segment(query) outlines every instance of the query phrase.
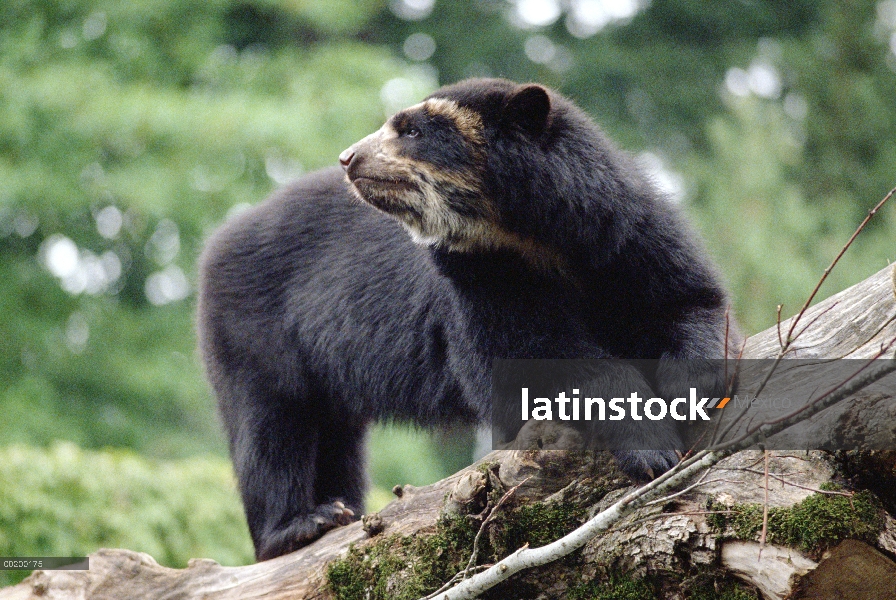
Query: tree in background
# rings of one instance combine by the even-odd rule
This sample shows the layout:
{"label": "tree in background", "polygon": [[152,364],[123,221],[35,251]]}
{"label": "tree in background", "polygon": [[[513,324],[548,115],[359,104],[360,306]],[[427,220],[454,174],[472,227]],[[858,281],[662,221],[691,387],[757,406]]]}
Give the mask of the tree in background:
{"label": "tree in background", "polygon": [[[772,324],[778,302],[793,311],[860,216],[896,182],[896,0],[724,3],[628,0],[326,0],[140,0],[136,2],[9,0],[0,5],[0,357],[0,444],[24,443],[42,447],[64,438],[86,448],[124,447],[152,457],[171,458],[226,451],[197,357],[192,329],[196,259],[204,237],[230,214],[264,198],[273,188],[311,169],[333,164],[342,149],[379,126],[387,114],[417,101],[440,84],[477,74],[539,81],[558,88],[589,111],[622,146],[633,151],[698,225],[733,288],[738,316],[749,333]],[[879,218],[825,288],[829,294],[874,272],[891,257],[894,218]],[[435,451],[417,464],[375,462],[374,479],[380,486],[431,481],[468,458],[460,447],[445,463]],[[425,453],[426,443],[404,431],[378,432],[372,452],[377,458],[412,445]]]}

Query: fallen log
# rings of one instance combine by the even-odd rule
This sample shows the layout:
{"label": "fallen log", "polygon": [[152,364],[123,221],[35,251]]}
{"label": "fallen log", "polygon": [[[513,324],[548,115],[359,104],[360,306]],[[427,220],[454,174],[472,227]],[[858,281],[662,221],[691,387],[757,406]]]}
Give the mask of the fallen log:
{"label": "fallen log", "polygon": [[[896,521],[882,511],[895,505],[885,492],[893,483],[896,462],[889,453],[860,453],[844,458],[821,452],[781,452],[770,455],[766,476],[761,450],[738,453],[719,464],[699,488],[636,512],[607,534],[591,541],[570,560],[516,576],[509,584],[516,597],[564,598],[572,589],[586,590],[603,582],[649,575],[656,594],[665,597],[709,582],[716,587],[738,581],[764,599],[782,598],[791,593],[812,593],[812,598],[826,598],[818,586],[840,572],[830,589],[865,589],[848,579],[850,572],[875,573],[883,579],[871,591],[896,597],[896,568],[889,556],[896,550]],[[478,531],[487,510],[505,511],[483,530],[481,563],[492,553],[512,551],[511,541],[540,539],[543,521],[563,529],[602,509],[632,487],[606,456],[553,451],[566,447],[562,432],[539,441],[543,450],[497,450],[457,474],[426,487],[403,486],[399,497],[372,518],[332,531],[318,541],[289,555],[244,567],[225,567],[206,559],[194,559],[185,570],[160,566],[146,553],[103,549],[90,556],[90,571],[36,571],[20,584],[0,590],[0,599],[213,598],[299,598],[366,597],[411,597],[418,591],[432,591],[432,580],[466,564],[473,545],[460,547],[462,556],[448,556],[458,550],[451,536]],[[896,336],[896,305],[890,268],[808,309],[796,330],[804,329],[788,351],[787,359],[870,358]],[[835,511],[835,500],[849,493],[832,491],[832,483],[868,484],[883,500],[875,499],[866,517],[842,535],[860,538],[846,546],[825,540],[830,557],[817,547],[796,547],[767,540],[763,544],[716,516],[740,517],[764,503],[784,519],[807,502],[829,503]],[[812,418],[816,432],[835,432],[844,420],[867,422],[876,444],[885,444],[893,416],[865,409],[895,397],[893,386],[877,386],[857,399],[828,409]],[[781,348],[780,331],[789,331],[790,319],[747,340],[744,358],[773,359]],[[402,563],[383,570],[388,555],[400,556]],[[513,496],[504,507],[494,508],[501,494]],[[424,546],[406,540],[449,540]],[[859,564],[851,571],[823,565]],[[424,556],[424,550],[434,551],[438,556]],[[529,537],[513,534],[521,528]],[[798,592],[801,577],[806,591]]]}

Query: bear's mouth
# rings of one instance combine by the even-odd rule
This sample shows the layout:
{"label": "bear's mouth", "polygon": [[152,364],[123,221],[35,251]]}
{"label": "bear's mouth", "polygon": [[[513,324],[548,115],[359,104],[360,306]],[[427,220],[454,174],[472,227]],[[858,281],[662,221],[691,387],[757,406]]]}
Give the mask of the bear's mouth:
{"label": "bear's mouth", "polygon": [[356,194],[361,200],[379,210],[405,221],[423,218],[419,212],[412,206],[413,202],[409,202],[409,194],[414,195],[419,192],[418,186],[410,181],[398,178],[387,178],[363,175],[350,180]]}
{"label": "bear's mouth", "polygon": [[356,186],[379,188],[383,190],[406,191],[416,190],[417,186],[411,182],[405,179],[394,177],[390,178],[368,175],[360,175],[351,180],[352,184]]}

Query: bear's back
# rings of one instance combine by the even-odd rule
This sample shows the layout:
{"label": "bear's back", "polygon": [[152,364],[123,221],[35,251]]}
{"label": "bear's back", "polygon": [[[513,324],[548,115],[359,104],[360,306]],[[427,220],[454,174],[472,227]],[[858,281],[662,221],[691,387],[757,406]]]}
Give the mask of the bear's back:
{"label": "bear's back", "polygon": [[[308,175],[276,192],[264,202],[231,219],[210,240],[202,259],[199,325],[203,353],[217,353],[215,362],[251,359],[254,368],[269,371],[273,378],[289,386],[289,373],[314,382],[323,394],[339,394],[351,404],[351,395],[359,395],[358,405],[377,406],[377,412],[424,423],[437,416],[439,402],[460,394],[445,369],[445,327],[451,308],[450,290],[427,256],[427,249],[413,243],[395,221],[351,197],[339,169],[328,169]],[[420,404],[412,408],[395,396],[420,397]]]}

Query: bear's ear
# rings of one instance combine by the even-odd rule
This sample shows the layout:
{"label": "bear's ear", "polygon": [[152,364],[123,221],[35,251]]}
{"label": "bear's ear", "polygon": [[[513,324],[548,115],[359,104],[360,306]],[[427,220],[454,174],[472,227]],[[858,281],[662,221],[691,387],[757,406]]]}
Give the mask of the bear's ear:
{"label": "bear's ear", "polygon": [[551,106],[547,90],[540,85],[530,84],[518,87],[505,102],[504,109],[504,118],[505,122],[517,124],[527,131],[533,134],[538,134],[544,131],[548,126]]}

